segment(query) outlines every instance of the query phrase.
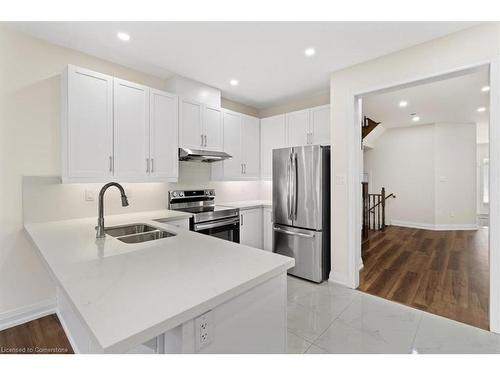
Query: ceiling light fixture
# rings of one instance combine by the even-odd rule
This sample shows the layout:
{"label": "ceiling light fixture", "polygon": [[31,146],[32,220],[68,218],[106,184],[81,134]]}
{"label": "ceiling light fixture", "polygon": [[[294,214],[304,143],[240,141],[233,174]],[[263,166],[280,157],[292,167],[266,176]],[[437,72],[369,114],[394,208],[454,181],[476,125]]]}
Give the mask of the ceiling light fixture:
{"label": "ceiling light fixture", "polygon": [[123,41],[129,41],[130,39],[130,35],[126,33],[122,32],[118,32],[117,35],[118,38]]}
{"label": "ceiling light fixture", "polygon": [[307,48],[304,52],[306,56],[313,56],[316,52],[314,48]]}
{"label": "ceiling light fixture", "polygon": [[403,108],[408,106],[408,102],[404,100],[403,100],[399,102],[399,107]]}
{"label": "ceiling light fixture", "polygon": [[486,107],[479,107],[478,109],[477,107],[477,112],[485,112],[486,111]]}
{"label": "ceiling light fixture", "polygon": [[483,86],[481,89],[482,92],[489,92],[490,90],[490,86]]}
{"label": "ceiling light fixture", "polygon": [[418,122],[420,119],[420,117],[415,115],[415,116],[412,117],[412,121],[414,122]]}
{"label": "ceiling light fixture", "polygon": [[236,86],[239,84],[239,81],[236,79],[231,79],[229,83],[231,84],[229,85]]}

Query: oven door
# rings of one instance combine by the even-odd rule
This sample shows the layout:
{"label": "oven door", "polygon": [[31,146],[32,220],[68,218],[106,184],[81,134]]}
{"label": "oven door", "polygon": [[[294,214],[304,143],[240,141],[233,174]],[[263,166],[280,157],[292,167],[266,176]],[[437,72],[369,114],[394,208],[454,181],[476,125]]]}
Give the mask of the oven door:
{"label": "oven door", "polygon": [[239,229],[240,225],[239,216],[217,220],[193,224],[192,230],[196,232],[201,233],[234,242],[239,243],[240,241],[240,234]]}

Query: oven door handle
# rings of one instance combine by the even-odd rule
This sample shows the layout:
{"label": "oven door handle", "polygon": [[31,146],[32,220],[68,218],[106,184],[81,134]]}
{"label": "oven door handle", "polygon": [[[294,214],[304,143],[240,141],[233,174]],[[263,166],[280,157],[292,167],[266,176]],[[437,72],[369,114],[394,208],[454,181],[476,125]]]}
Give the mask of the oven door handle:
{"label": "oven door handle", "polygon": [[237,217],[232,219],[214,222],[215,223],[199,224],[195,224],[194,229],[194,231],[198,231],[207,229],[211,229],[227,225],[234,224],[238,224],[239,222],[239,218]]}

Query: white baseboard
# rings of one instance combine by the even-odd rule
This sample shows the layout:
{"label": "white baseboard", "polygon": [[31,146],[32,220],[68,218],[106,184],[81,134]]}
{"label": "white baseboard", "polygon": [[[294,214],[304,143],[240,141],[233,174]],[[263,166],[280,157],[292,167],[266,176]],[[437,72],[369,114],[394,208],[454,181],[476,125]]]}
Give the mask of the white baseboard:
{"label": "white baseboard", "polygon": [[331,270],[329,276],[329,282],[333,282],[336,283],[349,287],[347,280],[347,276],[343,274],[338,273]]}
{"label": "white baseboard", "polygon": [[65,320],[63,314],[62,315],[57,307],[56,312],[56,313],[63,329],[73,350],[74,354],[80,354],[81,352],[74,338],[71,334],[71,332],[69,329],[68,325]]}
{"label": "white baseboard", "polygon": [[413,222],[397,220],[391,220],[390,225],[395,226],[406,227],[410,228],[432,230],[436,231],[455,230],[477,230],[478,228],[477,223],[465,224],[434,224]]}
{"label": "white baseboard", "polygon": [[0,314],[0,331],[49,315],[56,312],[57,303],[55,298],[51,299],[48,299],[35,304],[23,307],[6,312]]}

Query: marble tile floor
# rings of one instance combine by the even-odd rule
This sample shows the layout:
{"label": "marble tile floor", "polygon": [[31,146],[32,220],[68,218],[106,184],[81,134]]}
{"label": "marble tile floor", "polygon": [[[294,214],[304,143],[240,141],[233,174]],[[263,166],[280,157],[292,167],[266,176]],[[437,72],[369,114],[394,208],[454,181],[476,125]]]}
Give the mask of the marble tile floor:
{"label": "marble tile floor", "polygon": [[378,353],[397,354],[440,353],[444,354],[461,353],[500,353],[500,335],[396,303],[336,284],[327,282],[318,285],[288,275],[288,352],[295,354],[303,353],[318,354],[341,354],[345,353],[374,354]]}

